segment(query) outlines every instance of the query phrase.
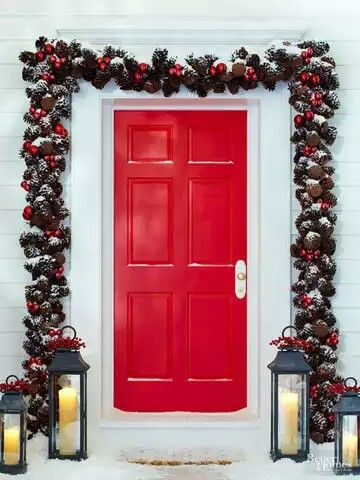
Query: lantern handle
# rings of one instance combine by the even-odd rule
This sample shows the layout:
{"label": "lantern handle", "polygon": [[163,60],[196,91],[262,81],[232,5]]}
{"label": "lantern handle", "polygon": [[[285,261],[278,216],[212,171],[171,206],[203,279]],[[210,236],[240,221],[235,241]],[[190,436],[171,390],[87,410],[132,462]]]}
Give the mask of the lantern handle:
{"label": "lantern handle", "polygon": [[77,334],[76,330],[73,326],[69,325],[65,325],[67,326],[63,326],[60,330],[61,337],[63,333],[66,329],[68,329],[72,330],[73,334],[73,336],[72,340],[74,340],[75,339]]}
{"label": "lantern handle", "polygon": [[[344,381],[344,386],[348,388],[353,388],[357,387],[358,383],[356,379],[353,377],[347,377]],[[352,380],[354,383],[355,384],[351,387],[348,384],[347,386],[347,382],[350,380]]]}
{"label": "lantern handle", "polygon": [[9,379],[11,378],[15,378],[17,382],[18,380],[19,382],[19,378],[15,375],[10,375],[6,378],[5,383],[8,384],[9,384]]}
{"label": "lantern handle", "polygon": [[282,335],[283,339],[285,335],[284,335],[287,330],[290,329],[294,329],[296,333],[296,337],[298,334],[298,330],[295,326],[291,325],[289,325],[285,327],[282,331],[281,337]]}

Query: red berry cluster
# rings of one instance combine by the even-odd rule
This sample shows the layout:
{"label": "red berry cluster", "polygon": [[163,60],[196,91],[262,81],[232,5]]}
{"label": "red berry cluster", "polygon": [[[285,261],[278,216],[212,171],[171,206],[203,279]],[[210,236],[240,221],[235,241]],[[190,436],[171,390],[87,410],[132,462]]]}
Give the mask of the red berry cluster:
{"label": "red berry cluster", "polygon": [[134,74],[134,81],[137,83],[141,82],[143,79],[144,74],[146,74],[147,73],[149,69],[149,65],[146,63],[142,62],[138,64],[138,69]]}
{"label": "red berry cluster", "polygon": [[310,351],[314,348],[310,341],[300,338],[291,336],[285,337],[280,337],[273,339],[270,343],[270,345],[273,345],[279,348],[295,348],[300,349],[306,351]]}
{"label": "red berry cluster", "polygon": [[43,117],[46,117],[48,113],[46,110],[41,109],[37,109],[31,106],[30,105],[29,111],[34,119],[37,120],[38,120]]}
{"label": "red berry cluster", "polygon": [[23,180],[21,183],[21,187],[26,191],[28,191],[26,192],[30,191],[30,185],[27,181]]}
{"label": "red berry cluster", "polygon": [[28,221],[32,218],[33,214],[33,210],[32,206],[28,205],[24,207],[22,215],[24,219],[24,220]]}
{"label": "red berry cluster", "polygon": [[52,339],[48,341],[48,351],[55,351],[56,349],[63,348],[78,350],[86,347],[86,345],[81,338],[76,337],[74,338],[67,337],[63,337],[60,330],[51,329],[48,333]]}
{"label": "red berry cluster", "polygon": [[326,341],[327,345],[336,347],[338,345],[339,341],[339,334],[338,336],[337,332],[333,332],[327,337]]}
{"label": "red berry cluster", "polygon": [[257,73],[256,73],[254,68],[253,67],[249,67],[246,69],[245,78],[246,80],[251,81],[256,81],[258,80]]}
{"label": "red berry cluster", "polygon": [[41,357],[30,357],[28,361],[28,364],[30,367],[39,366],[43,365],[44,363]]}
{"label": "red berry cluster", "polygon": [[107,69],[110,64],[111,60],[111,58],[107,56],[105,57],[98,57],[96,60],[97,64],[97,68],[103,72]]}
{"label": "red berry cluster", "polygon": [[51,55],[48,60],[48,63],[52,65],[57,70],[59,70],[66,62],[67,61],[65,57],[62,57],[60,58],[55,55]]}
{"label": "red berry cluster", "polygon": [[63,137],[67,137],[68,136],[68,132],[67,130],[62,124],[58,123],[53,127],[53,131],[54,133]]}
{"label": "red berry cluster", "polygon": [[170,67],[168,72],[170,76],[174,76],[181,77],[183,74],[183,67],[182,65],[177,63],[174,67]]}
{"label": "red berry cluster", "polygon": [[312,96],[310,102],[312,106],[312,107],[316,108],[321,106],[323,101],[322,96],[323,95],[319,92],[315,92]]}
{"label": "red berry cluster", "polygon": [[304,258],[309,262],[313,261],[314,258],[316,258],[320,257],[321,253],[320,250],[316,250],[314,251],[310,250],[306,250],[303,248],[301,248],[299,254],[300,252],[300,256]]}
{"label": "red berry cluster", "polygon": [[45,154],[44,159],[48,164],[51,168],[56,168],[58,167],[58,163],[55,155],[51,154],[53,155],[46,155]]}
{"label": "red berry cluster", "polygon": [[312,305],[313,303],[313,298],[305,294],[304,293],[301,297],[301,300],[304,307],[307,307]]}
{"label": "red berry cluster", "polygon": [[3,392],[14,391],[26,393],[28,390],[28,384],[26,380],[20,379],[21,380],[17,380],[14,382],[4,383],[0,383],[0,392],[5,393]]}
{"label": "red berry cluster", "polygon": [[62,236],[62,231],[59,229],[55,229],[57,230],[45,230],[45,236],[48,238],[52,237],[61,238]]}
{"label": "red berry cluster", "polygon": [[41,75],[41,79],[47,82],[47,83],[51,83],[55,81],[55,75],[54,75],[50,73],[44,73]]}
{"label": "red berry cluster", "polygon": [[39,150],[37,146],[32,144],[30,141],[25,141],[23,145],[24,150],[26,150],[31,156],[35,156],[38,154]]}
{"label": "red berry cluster", "polygon": [[305,145],[303,148],[303,152],[304,156],[308,157],[312,154],[316,153],[317,149],[315,146]]}
{"label": "red berry cluster", "polygon": [[52,54],[54,50],[54,46],[50,43],[47,43],[43,45],[42,49],[37,51],[35,55],[37,61],[40,62],[44,61],[47,56]]}
{"label": "red berry cluster", "polygon": [[303,115],[299,114],[294,117],[294,123],[296,127],[300,127],[304,125],[305,121],[312,121],[314,118],[314,114],[311,110],[308,110],[304,111]]}
{"label": "red berry cluster", "polygon": [[310,388],[310,396],[312,399],[316,399],[318,395],[318,389],[316,385],[312,385]]}
{"label": "red berry cluster", "polygon": [[36,314],[40,309],[40,305],[36,302],[30,300],[26,302],[27,307],[29,312],[34,313]]}
{"label": "red berry cluster", "polygon": [[217,75],[222,75],[227,72],[227,67],[225,63],[218,63],[220,64],[210,66],[208,70],[208,74],[213,77]]}
{"label": "red berry cluster", "polygon": [[300,53],[304,64],[309,64],[312,56],[314,55],[314,51],[312,47],[310,47]]}
{"label": "red berry cluster", "polygon": [[299,74],[299,80],[304,84],[309,84],[313,86],[318,86],[320,83],[321,79],[319,75],[317,74],[312,73],[310,72],[304,71]]}
{"label": "red berry cluster", "polygon": [[330,207],[330,205],[326,202],[321,199],[318,199],[317,202],[320,206],[320,207],[323,211],[327,211]]}
{"label": "red berry cluster", "polygon": [[62,276],[64,272],[64,268],[63,267],[59,267],[55,269],[54,272],[53,272],[56,279],[59,280]]}

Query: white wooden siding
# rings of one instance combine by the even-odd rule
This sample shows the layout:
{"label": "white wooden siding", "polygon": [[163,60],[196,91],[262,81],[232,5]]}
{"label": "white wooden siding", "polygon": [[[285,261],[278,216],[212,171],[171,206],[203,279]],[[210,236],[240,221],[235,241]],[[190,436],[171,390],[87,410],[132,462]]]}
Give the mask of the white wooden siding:
{"label": "white wooden siding", "polygon": [[[261,18],[277,23],[281,22],[299,24],[301,28],[308,28],[307,38],[315,37],[330,41],[333,53],[337,61],[341,85],[340,96],[342,104],[335,123],[339,130],[339,136],[335,147],[336,191],[339,195],[337,236],[338,246],[336,257],[339,267],[336,283],[338,293],[334,299],[334,308],[343,332],[341,366],[345,372],[360,375],[360,268],[360,36],[357,23],[359,16],[359,3],[355,0],[348,0],[346,10],[338,2],[302,0],[301,9],[294,9],[291,3],[282,0],[242,2],[237,0],[222,0],[221,5],[211,0],[203,0],[178,2],[135,0],[121,2],[88,0],[65,0],[43,4],[43,0],[2,0],[0,7],[0,354],[0,379],[9,372],[19,372],[22,353],[23,328],[20,320],[25,311],[23,289],[30,276],[22,269],[23,257],[18,244],[18,235],[24,225],[20,214],[24,204],[24,193],[19,186],[23,165],[17,154],[21,144],[24,127],[21,115],[28,106],[21,77],[21,66],[17,59],[20,50],[33,48],[33,41],[41,34],[55,37],[57,28],[93,28],[97,26],[118,27],[122,24],[135,22],[142,26],[142,17],[146,15],[168,15],[169,25],[187,15],[193,15],[192,21],[205,22],[204,11],[220,23],[225,15],[239,20],[242,13],[242,3],[248,19],[260,20],[257,28],[261,28]],[[298,210],[298,206],[294,200],[292,206],[292,224]],[[157,21],[147,18],[146,23]],[[293,225],[292,234],[296,233]]]}

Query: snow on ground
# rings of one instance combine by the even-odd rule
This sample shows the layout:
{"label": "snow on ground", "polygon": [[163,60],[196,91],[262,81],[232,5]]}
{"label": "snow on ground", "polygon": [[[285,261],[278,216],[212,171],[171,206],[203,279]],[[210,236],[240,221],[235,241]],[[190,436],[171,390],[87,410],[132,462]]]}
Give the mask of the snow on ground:
{"label": "snow on ground", "polygon": [[[265,452],[255,452],[246,459],[224,466],[219,465],[193,466],[186,465],[174,467],[157,467],[149,465],[140,465],[127,462],[124,456],[114,454],[103,446],[96,452],[91,453],[88,460],[83,462],[73,462],[47,459],[47,443],[45,438],[38,437],[28,443],[28,474],[18,476],[17,478],[27,480],[116,480],[246,480],[321,480],[335,477],[328,463],[331,459],[333,444],[327,444],[319,447],[313,446],[313,460],[298,465],[290,460],[284,460],[274,463],[270,460]],[[163,459],[167,457],[159,457],[159,452],[148,451],[146,458],[151,459]],[[209,452],[203,458],[218,459],[223,457],[216,457],[215,452]],[[198,459],[198,454],[194,453],[186,456],[194,460]],[[134,452],[133,458],[140,458],[139,454]],[[0,474],[1,480],[10,477]],[[175,458],[172,454],[167,458]]]}

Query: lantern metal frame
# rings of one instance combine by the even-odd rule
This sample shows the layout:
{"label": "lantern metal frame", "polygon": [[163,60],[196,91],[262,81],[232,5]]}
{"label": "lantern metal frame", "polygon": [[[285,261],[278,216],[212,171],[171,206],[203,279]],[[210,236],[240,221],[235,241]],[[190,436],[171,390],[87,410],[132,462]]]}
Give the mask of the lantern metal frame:
{"label": "lantern metal frame", "polygon": [[[298,348],[292,347],[284,347],[279,349],[275,358],[268,366],[271,372],[271,438],[270,457],[274,462],[283,458],[289,458],[297,462],[302,462],[308,460],[309,448],[309,424],[310,406],[309,383],[309,377],[312,369],[306,361],[303,354]],[[302,412],[303,418],[301,423],[302,427],[302,432],[305,438],[305,443],[304,448],[300,448],[296,454],[286,454],[282,453],[279,447],[279,382],[278,384],[279,375],[287,375],[304,375],[305,379],[303,393]],[[283,329],[281,336],[283,337],[286,330],[291,328],[298,332],[294,326],[290,325]]]}
{"label": "lantern metal frame", "polygon": [[[343,475],[347,474],[360,475],[360,395],[358,391],[356,391],[357,381],[354,377],[347,377],[344,381],[344,386],[349,389],[348,381],[354,381],[354,386],[353,384],[354,391],[347,391],[341,395],[337,403],[333,409],[335,416],[335,422],[334,429],[335,433],[334,446],[334,472],[338,475]],[[358,444],[357,457],[357,466],[344,465],[343,460],[343,420],[344,416],[352,416],[357,417],[358,426],[357,431]]]}
{"label": "lantern metal frame", "polygon": [[[49,380],[48,378],[49,388],[49,418],[48,433],[49,437],[48,446],[48,459],[54,459],[81,461],[88,458],[87,451],[87,372],[90,367],[85,361],[78,350],[67,348],[60,348],[55,351],[54,359],[48,368]],[[79,389],[80,404],[79,411],[79,426],[80,432],[79,447],[74,454],[61,454],[57,446],[57,436],[56,432],[57,426],[57,386],[56,379],[63,375],[67,375],[78,376],[80,380]],[[61,335],[66,328],[72,330],[75,338],[76,332],[75,328],[71,326],[64,326],[61,330]]]}
{"label": "lantern metal frame", "polygon": [[[0,460],[0,473],[15,475],[26,473],[27,469],[26,447],[27,445],[27,434],[26,423],[27,407],[21,391],[15,390],[9,390],[4,392],[0,401],[0,433],[1,437]],[[4,464],[4,437],[5,415],[19,415],[19,463],[12,465]],[[9,380],[12,378],[19,380],[16,375],[10,375],[6,378],[5,383],[9,384]]]}

